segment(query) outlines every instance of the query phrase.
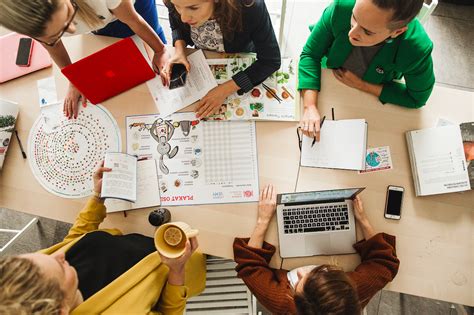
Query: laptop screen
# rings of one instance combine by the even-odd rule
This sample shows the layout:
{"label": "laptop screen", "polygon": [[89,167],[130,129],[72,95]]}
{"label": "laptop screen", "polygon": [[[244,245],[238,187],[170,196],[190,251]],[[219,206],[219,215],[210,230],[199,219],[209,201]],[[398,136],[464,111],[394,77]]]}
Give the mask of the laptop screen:
{"label": "laptop screen", "polygon": [[362,190],[361,188],[353,188],[349,189],[344,189],[334,190],[320,191],[306,192],[286,194],[281,194],[281,203],[285,203],[318,202],[325,201],[346,199],[350,199],[353,195]]}

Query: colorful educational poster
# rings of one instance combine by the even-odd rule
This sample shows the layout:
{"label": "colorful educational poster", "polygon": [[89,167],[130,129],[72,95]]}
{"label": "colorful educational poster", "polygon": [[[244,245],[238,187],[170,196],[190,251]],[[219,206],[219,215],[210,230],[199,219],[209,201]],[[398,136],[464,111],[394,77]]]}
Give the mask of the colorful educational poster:
{"label": "colorful educational poster", "polygon": [[93,188],[92,174],[104,157],[106,152],[121,152],[121,146],[120,130],[115,120],[108,110],[101,106],[89,104],[86,108],[81,107],[77,119],[67,119],[62,113],[63,102],[43,107],[41,114],[31,128],[28,141],[28,158],[31,169],[35,177],[44,188],[55,195],[66,198],[79,198],[91,195]]}
{"label": "colorful educational poster", "polygon": [[392,163],[390,152],[390,149],[387,145],[382,147],[372,148],[367,149],[367,152],[365,160],[365,170],[359,171],[359,174],[372,172],[385,170],[389,170],[393,168]]}
{"label": "colorful educational poster", "polygon": [[126,120],[127,132],[127,153],[143,158],[154,158],[158,160],[159,183],[161,196],[161,202],[162,206],[225,203],[248,202],[258,201],[259,194],[258,177],[258,168],[255,123],[246,121],[231,122],[203,121],[196,119],[195,113],[178,113],[164,118],[158,115],[128,116]]}
{"label": "colorful educational poster", "polygon": [[[242,95],[235,93],[229,96],[221,107],[218,113],[207,119],[211,120],[264,120],[287,121],[295,121],[299,120],[299,112],[296,100],[297,95],[296,82],[296,66],[293,59],[283,59],[281,68],[259,85],[254,87],[251,91]],[[255,61],[255,57],[217,59],[207,59],[210,69],[218,83],[223,83],[231,79],[233,75],[247,68]]]}

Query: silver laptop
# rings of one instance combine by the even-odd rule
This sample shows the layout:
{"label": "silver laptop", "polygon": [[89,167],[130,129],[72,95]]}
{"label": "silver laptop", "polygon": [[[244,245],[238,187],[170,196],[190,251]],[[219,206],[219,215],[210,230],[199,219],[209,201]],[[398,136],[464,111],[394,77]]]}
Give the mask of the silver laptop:
{"label": "silver laptop", "polygon": [[319,255],[327,255],[356,253],[352,246],[356,241],[355,219],[353,212],[353,198],[366,188],[351,188],[345,189],[281,194],[277,195],[277,217],[279,237],[280,256],[284,258]]}

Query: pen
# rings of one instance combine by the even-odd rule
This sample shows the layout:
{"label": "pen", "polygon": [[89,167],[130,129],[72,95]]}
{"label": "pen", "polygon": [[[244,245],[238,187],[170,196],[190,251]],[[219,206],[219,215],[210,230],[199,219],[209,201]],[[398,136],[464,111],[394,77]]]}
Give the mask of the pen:
{"label": "pen", "polygon": [[[320,128],[322,128],[322,126],[325,120],[326,116],[323,116],[323,118],[320,123]],[[316,137],[314,137],[311,147],[313,147],[316,142]]]}
{"label": "pen", "polygon": [[23,158],[25,159],[27,158],[26,153],[25,153],[21,142],[18,134],[17,130],[15,130],[15,134],[19,144],[19,146],[21,150]]}

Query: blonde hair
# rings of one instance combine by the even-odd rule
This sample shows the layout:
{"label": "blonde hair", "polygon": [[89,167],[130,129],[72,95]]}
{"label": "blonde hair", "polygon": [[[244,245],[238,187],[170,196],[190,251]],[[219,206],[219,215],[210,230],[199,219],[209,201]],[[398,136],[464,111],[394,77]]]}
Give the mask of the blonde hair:
{"label": "blonde hair", "polygon": [[23,315],[32,314],[39,315],[60,314],[62,303],[64,299],[64,294],[60,287],[59,283],[52,278],[48,278],[43,275],[39,267],[30,260],[26,258],[12,256],[10,257],[4,257],[0,258],[0,314],[14,314]]}
{"label": "blonde hair", "polygon": [[[43,36],[46,28],[46,24],[51,20],[52,16],[57,10],[59,2],[58,0],[30,0],[26,1],[10,0],[0,0],[0,25],[18,33],[33,37],[38,37]],[[90,5],[84,0],[74,0],[78,7],[78,14],[90,27],[95,28],[99,27],[102,24],[100,19]]]}

